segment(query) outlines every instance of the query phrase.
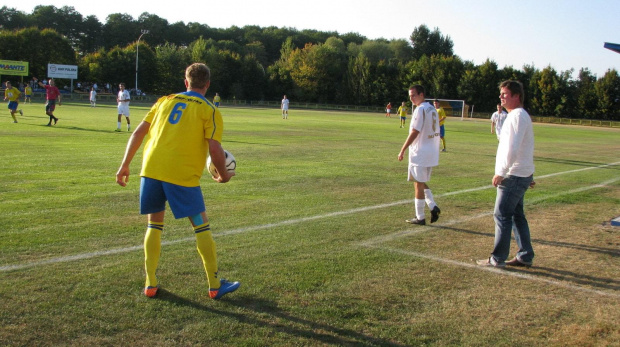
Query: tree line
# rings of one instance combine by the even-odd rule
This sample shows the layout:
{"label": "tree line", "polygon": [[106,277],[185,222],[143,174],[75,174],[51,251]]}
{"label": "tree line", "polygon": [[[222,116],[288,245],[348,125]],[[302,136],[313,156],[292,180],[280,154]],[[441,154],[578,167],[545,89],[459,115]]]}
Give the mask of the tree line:
{"label": "tree line", "polygon": [[[389,101],[398,104],[407,100],[407,88],[416,82],[426,87],[428,97],[446,99],[463,99],[477,111],[493,112],[498,101],[498,84],[505,79],[518,79],[526,88],[525,106],[532,115],[609,120],[620,120],[620,77],[616,69],[610,69],[601,77],[582,67],[574,78],[574,70],[558,71],[550,66],[539,69],[528,64],[518,69],[509,66],[501,68],[490,59],[479,65],[462,59],[453,52],[453,41],[436,28],[432,30],[425,25],[416,26],[408,39],[369,39],[357,33],[326,32],[288,28],[249,26],[220,29],[199,23],[169,22],[161,17],[145,12],[136,19],[126,14],[110,14],[103,24],[94,16],[84,17],[72,7],[36,6],[30,15],[4,5],[0,10],[0,59],[29,61],[32,76],[45,76],[48,63],[78,65],[79,80],[115,84],[123,81],[130,88],[135,85],[136,53],[139,49],[139,88],[151,94],[165,94],[183,90],[183,70],[192,62],[205,62],[213,71],[210,93],[218,92],[224,99],[253,100],[278,100],[285,94],[294,101],[335,104],[383,106]],[[150,30],[138,42],[142,30]]]}

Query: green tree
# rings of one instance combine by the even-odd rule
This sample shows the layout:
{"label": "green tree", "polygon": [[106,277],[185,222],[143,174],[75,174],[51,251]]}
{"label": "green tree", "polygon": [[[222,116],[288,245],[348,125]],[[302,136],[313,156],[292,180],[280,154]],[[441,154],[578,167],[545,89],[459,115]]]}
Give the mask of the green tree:
{"label": "green tree", "polygon": [[140,35],[140,28],[138,23],[134,21],[133,17],[127,14],[115,13],[117,14],[110,14],[107,18],[106,24],[103,27],[103,31],[102,35],[104,40],[104,49],[109,50],[116,46],[123,47],[127,45],[130,42],[137,40]]}
{"label": "green tree", "polygon": [[502,80],[501,74],[495,62],[488,59],[482,64],[477,67],[470,63],[464,65],[464,71],[457,90],[457,95],[466,100],[467,104],[475,106],[475,110],[489,112],[494,111],[499,100],[498,96],[499,94],[497,87]]}
{"label": "green tree", "polygon": [[533,113],[536,114],[546,116],[559,116],[558,108],[561,104],[562,100],[562,95],[559,86],[559,77],[556,71],[552,67],[548,66],[534,76],[534,78],[530,81],[530,85],[532,88],[531,105]]}
{"label": "green tree", "polygon": [[52,5],[40,5],[35,7],[31,16],[32,24],[42,29],[53,29],[57,32],[67,37],[71,44],[75,49],[79,49],[82,30],[83,18],[81,14],[74,9],[76,8],[69,6],[65,6],[61,8],[57,8]]}
{"label": "green tree", "polygon": [[286,41],[282,43],[282,46],[280,52],[280,59],[270,66],[267,69],[269,81],[268,86],[271,93],[269,96],[273,98],[281,97],[284,93],[291,97],[298,99],[297,91],[295,85],[291,76],[292,66],[291,58],[295,49],[292,37],[287,37]]}
{"label": "green tree", "polygon": [[95,52],[103,47],[103,39],[101,35],[103,28],[103,26],[95,16],[92,15],[85,18],[81,26],[81,30],[77,44],[77,53],[83,56],[89,53]]}
{"label": "green tree", "polygon": [[157,75],[160,81],[153,85],[151,91],[156,94],[161,95],[165,95],[176,92],[185,90],[184,79],[185,69],[190,63],[190,53],[188,47],[179,47],[170,43],[155,47],[155,57],[157,65]]}
{"label": "green tree", "polygon": [[31,75],[41,78],[47,77],[47,65],[51,63],[58,64],[76,65],[76,57],[74,51],[69,42],[65,37],[57,33],[55,30],[49,29],[40,30],[35,28],[28,28],[16,31],[4,31],[0,32],[0,55],[3,59],[10,60],[25,61],[29,62],[29,71]]}
{"label": "green tree", "polygon": [[375,65],[379,63],[381,60],[388,61],[394,58],[394,52],[390,48],[389,43],[385,40],[368,40],[363,42],[359,48],[371,63]]}
{"label": "green tree", "polygon": [[[180,47],[187,47],[195,39],[189,32],[189,27],[182,22],[175,22],[169,26],[165,32],[164,39],[166,43],[170,43],[175,44]],[[200,36],[195,37],[201,37]]]}
{"label": "green tree", "polygon": [[408,80],[412,82],[417,82],[424,86],[426,90],[426,96],[430,98],[440,98],[455,99],[459,98],[459,84],[462,79],[465,65],[458,56],[450,56],[434,55],[430,57],[426,56],[408,65]]}
{"label": "green tree", "polygon": [[354,104],[361,105],[369,104],[371,94],[370,69],[371,64],[367,57],[361,52],[355,57],[350,57],[349,60],[347,72],[347,83],[350,101],[351,99]]}
{"label": "green tree", "polygon": [[595,118],[598,114],[598,100],[595,87],[596,81],[596,77],[586,68],[580,70],[576,84],[575,94],[576,104],[576,108],[577,117],[589,118],[590,119]]}
{"label": "green tree", "polygon": [[600,118],[606,120],[620,120],[620,77],[615,69],[609,69],[603,77],[598,79],[595,85],[596,94],[598,98],[598,110]]}
{"label": "green tree", "polygon": [[410,37],[410,40],[413,47],[413,59],[419,59],[425,55],[429,57],[435,55],[453,56],[453,43],[449,36],[443,36],[440,32],[438,28],[436,28],[431,32],[426,25],[422,24],[414,30]]}
{"label": "green tree", "polygon": [[6,6],[2,6],[0,9],[0,30],[11,30],[22,29],[31,26],[28,16],[24,12],[16,10],[15,8],[9,8]]}
{"label": "green tree", "polygon": [[[149,30],[148,35],[144,35],[142,39],[143,40],[153,46],[161,45],[165,43],[168,36],[167,32],[170,26],[167,20],[160,17],[156,15],[143,12],[139,17],[136,24],[140,30]],[[139,30],[138,33],[142,33]]]}
{"label": "green tree", "polygon": [[389,49],[392,53],[392,56],[400,62],[404,64],[408,63],[409,61],[413,60],[414,55],[414,51],[412,46],[404,39],[394,39],[389,42]]}

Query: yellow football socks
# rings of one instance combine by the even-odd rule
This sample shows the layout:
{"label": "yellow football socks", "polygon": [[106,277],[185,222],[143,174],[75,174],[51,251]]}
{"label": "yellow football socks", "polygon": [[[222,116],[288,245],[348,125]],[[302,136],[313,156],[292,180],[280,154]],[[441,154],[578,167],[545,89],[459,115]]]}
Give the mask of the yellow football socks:
{"label": "yellow football socks", "polygon": [[207,276],[210,289],[218,289],[220,286],[220,282],[217,277],[217,273],[218,269],[217,264],[216,246],[211,233],[209,223],[205,223],[194,227],[197,249],[202,259]]}
{"label": "yellow football socks", "polygon": [[164,224],[156,222],[149,222],[145,236],[144,243],[145,259],[146,281],[145,287],[156,287],[157,285],[156,272],[160,256],[161,246],[161,233],[162,233]]}

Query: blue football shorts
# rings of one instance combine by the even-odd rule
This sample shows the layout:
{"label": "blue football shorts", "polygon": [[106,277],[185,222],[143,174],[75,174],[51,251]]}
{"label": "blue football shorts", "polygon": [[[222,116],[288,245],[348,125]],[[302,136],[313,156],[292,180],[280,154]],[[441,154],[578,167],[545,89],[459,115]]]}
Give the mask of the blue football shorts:
{"label": "blue football shorts", "polygon": [[186,187],[177,185],[146,177],[142,177],[140,191],[140,214],[147,214],[156,213],[165,210],[165,205],[167,200],[175,219],[194,216],[203,212],[206,210],[202,193],[200,186],[192,187]]}

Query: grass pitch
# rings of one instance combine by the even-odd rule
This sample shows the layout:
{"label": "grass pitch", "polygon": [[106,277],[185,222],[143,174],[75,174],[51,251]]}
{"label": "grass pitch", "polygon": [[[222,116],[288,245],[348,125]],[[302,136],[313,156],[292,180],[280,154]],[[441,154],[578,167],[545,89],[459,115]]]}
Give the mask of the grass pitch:
{"label": "grass pitch", "polygon": [[[395,159],[408,131],[398,127],[398,118],[374,114],[290,110],[289,120],[282,120],[278,110],[222,108],[225,124],[223,146],[235,155],[239,168],[231,183],[217,184],[205,175],[201,182],[217,244],[221,277],[242,281],[241,289],[216,302],[208,298],[205,276],[188,221],[167,216],[158,276],[162,289],[156,299],[148,299],[140,293],[144,282],[142,243],[146,219],[138,214],[140,152],[133,163],[129,187],[117,187],[114,177],[130,133],[115,133],[117,115],[115,105],[64,104],[57,108],[58,125],[48,128],[43,104],[23,105],[24,116],[14,125],[6,109],[0,125],[1,166],[0,185],[0,345],[105,345],[314,346],[318,345],[403,346],[431,345],[436,346],[619,346],[620,336],[620,228],[609,226],[609,219],[620,215],[620,130],[535,124],[537,186],[526,194],[526,209],[536,253],[535,266],[530,269],[489,270],[474,266],[474,260],[485,258],[492,249],[494,190],[491,185],[497,141],[488,122],[448,119],[446,124],[448,152],[442,154],[430,184],[442,212],[439,222],[425,227],[408,226],[403,220],[412,216],[413,184],[406,182],[406,164]],[[134,128],[150,106],[131,105]]]}

